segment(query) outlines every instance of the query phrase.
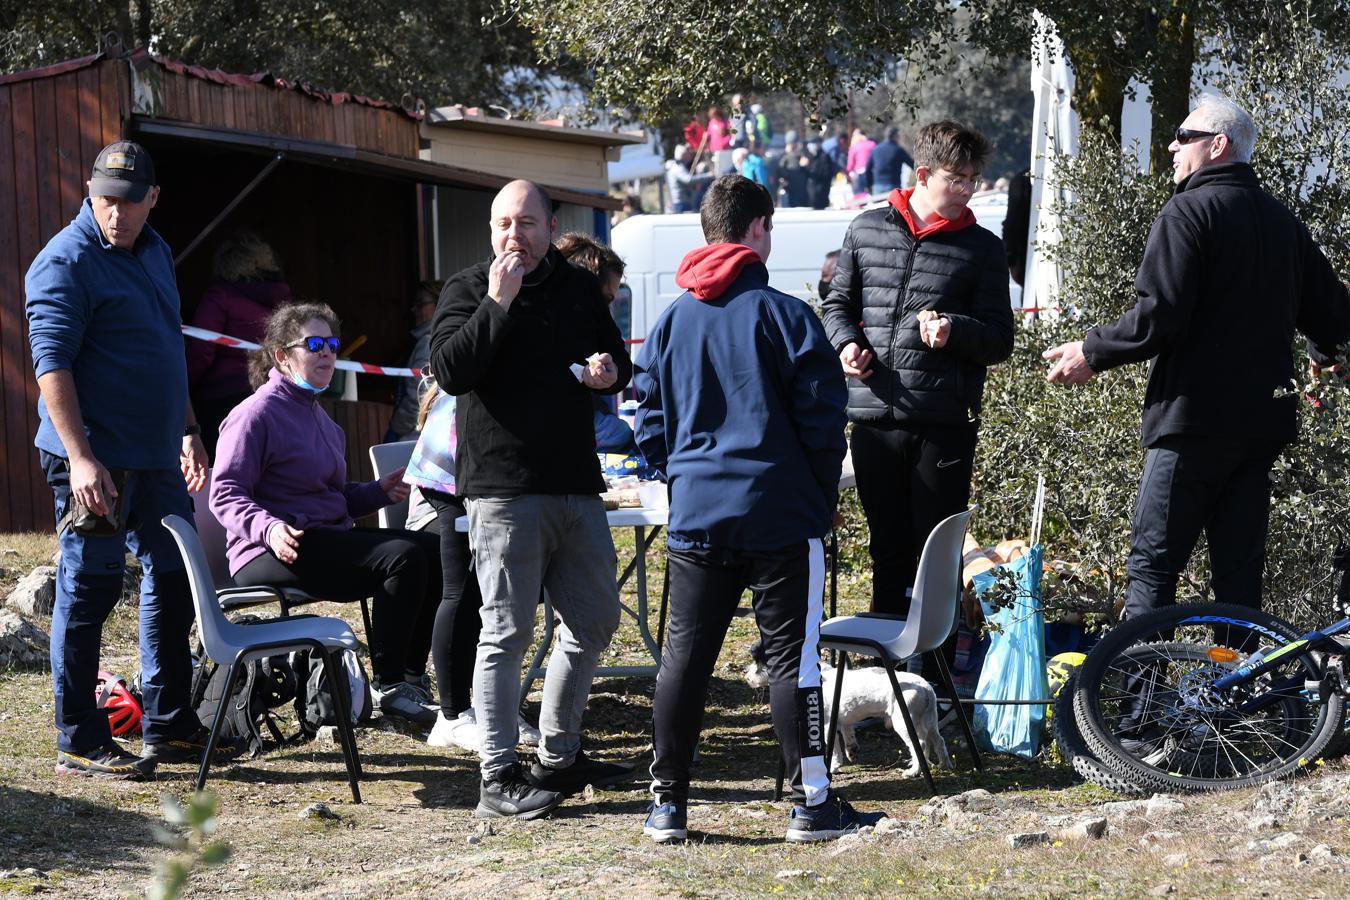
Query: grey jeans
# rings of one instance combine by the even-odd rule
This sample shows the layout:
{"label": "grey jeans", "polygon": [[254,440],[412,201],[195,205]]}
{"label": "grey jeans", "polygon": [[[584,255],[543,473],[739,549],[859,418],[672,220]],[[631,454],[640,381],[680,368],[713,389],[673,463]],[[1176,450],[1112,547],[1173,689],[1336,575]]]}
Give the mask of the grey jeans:
{"label": "grey jeans", "polygon": [[506,498],[477,498],[467,501],[473,558],[483,599],[482,621],[473,686],[477,722],[482,730],[481,773],[488,780],[517,760],[519,692],[523,657],[532,640],[541,588],[547,591],[560,622],[547,668],[539,726],[542,736],[537,758],[548,767],[570,766],[581,748],[581,718],[601,652],[607,647],[619,623],[619,600],[616,579],[617,558],[602,502],[594,495],[530,495]]}

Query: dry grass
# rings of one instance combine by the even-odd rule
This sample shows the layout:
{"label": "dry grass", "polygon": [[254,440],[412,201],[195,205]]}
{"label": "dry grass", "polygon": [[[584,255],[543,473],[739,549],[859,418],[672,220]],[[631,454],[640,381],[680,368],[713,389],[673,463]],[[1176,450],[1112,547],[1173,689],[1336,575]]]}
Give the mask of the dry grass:
{"label": "dry grass", "polygon": [[[535,823],[498,823],[490,835],[470,816],[477,792],[476,761],[464,754],[427,747],[422,736],[382,726],[358,735],[366,771],[363,806],[351,805],[338,749],[314,744],[291,745],[219,771],[208,785],[221,799],[220,834],[235,850],[224,866],[194,874],[192,896],[485,896],[715,897],[772,894],[863,896],[1140,896],[1162,881],[1174,884],[1179,896],[1344,896],[1340,870],[1293,866],[1291,849],[1272,867],[1229,852],[1251,837],[1242,829],[1251,793],[1187,800],[1187,812],[1162,824],[1135,820],[1115,828],[1105,840],[1010,850],[1003,836],[1010,831],[1043,828],[1047,816],[1075,813],[1112,797],[1048,763],[995,759],[983,774],[971,773],[963,747],[952,746],[961,773],[942,773],[938,789],[948,795],[982,785],[1016,809],[993,827],[959,831],[919,825],[902,842],[866,844],[834,857],[829,847],[793,847],[782,842],[788,804],[769,802],[777,756],[765,698],[738,677],[753,630],[749,620],[736,620],[711,692],[689,823],[695,840],[681,847],[655,847],[640,834],[647,798],[641,781],[564,805],[553,818]],[[105,783],[54,776],[50,686],[44,672],[0,673],[0,870],[35,868],[39,873],[0,878],[0,892],[45,892],[64,897],[141,896],[163,851],[153,836],[162,791],[183,798],[190,789],[191,766],[168,766],[154,784]],[[586,715],[592,753],[646,764],[652,681],[643,679],[598,681]],[[912,820],[927,797],[921,782],[896,775],[898,743],[875,730],[861,733],[860,762],[844,771],[839,784],[856,805]],[[106,632],[104,666],[134,672],[135,610],[119,607]],[[1168,828],[1184,835],[1168,852],[1186,852],[1186,866],[1166,869],[1159,855],[1140,849],[1140,836],[1152,828]],[[1340,811],[1308,832],[1304,850],[1321,840],[1338,849],[1350,843]],[[626,620],[609,661],[641,662],[636,633]],[[20,560],[49,557],[42,541],[0,536],[0,546],[20,549]],[[323,824],[298,817],[315,800],[330,804],[340,821]],[[360,623],[353,608],[334,606],[320,610]],[[811,877],[777,878],[781,870],[811,870]],[[659,600],[659,570],[651,573],[654,600]]]}

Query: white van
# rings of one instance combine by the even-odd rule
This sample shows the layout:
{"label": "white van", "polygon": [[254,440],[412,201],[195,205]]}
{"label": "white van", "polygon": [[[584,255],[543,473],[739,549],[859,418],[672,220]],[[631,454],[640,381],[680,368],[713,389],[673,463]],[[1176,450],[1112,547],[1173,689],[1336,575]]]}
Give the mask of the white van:
{"label": "white van", "polygon": [[[625,282],[631,293],[629,334],[633,340],[642,340],[665,308],[684,292],[674,281],[677,269],[685,254],[705,244],[697,212],[678,214],[645,214],[627,218],[612,229],[610,245],[625,263]],[[825,254],[841,247],[849,224],[862,209],[813,209],[781,208],[773,216],[772,249],[768,265],[770,286],[804,300],[817,297],[817,284]],[[999,236],[1006,208],[1006,194],[991,192],[973,197],[971,205],[979,223]],[[624,311],[615,310],[621,322]],[[1013,298],[1015,307],[1020,301],[1020,295]]]}
{"label": "white van", "polygon": [[[625,263],[625,281],[631,291],[631,338],[642,340],[665,308],[685,291],[674,282],[677,269],[685,254],[705,244],[698,213],[630,216],[613,228],[610,245]],[[770,286],[805,300],[815,296],[824,254],[840,248],[848,225],[861,210],[819,210],[789,208],[777,210],[773,216],[772,249],[768,263]]]}

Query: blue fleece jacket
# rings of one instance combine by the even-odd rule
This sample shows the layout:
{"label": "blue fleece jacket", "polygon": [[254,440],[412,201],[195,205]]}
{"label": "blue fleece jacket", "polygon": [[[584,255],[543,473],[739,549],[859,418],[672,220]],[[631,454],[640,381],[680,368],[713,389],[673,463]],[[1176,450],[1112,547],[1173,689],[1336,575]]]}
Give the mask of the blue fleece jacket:
{"label": "blue fleece jacket", "polygon": [[664,312],[647,336],[634,372],[639,404],[635,432],[646,460],[664,474],[670,489],[669,547],[676,549],[776,550],[829,532],[846,445],[844,437],[846,390],[841,367],[818,319],[806,303],[768,287],[768,271],[757,255],[742,245],[714,244],[691,253],[680,268],[679,284],[691,288]]}
{"label": "blue fleece jacket", "polygon": [[[144,469],[177,468],[186,413],[187,383],[179,298],[171,252],[161,237],[147,224],[132,251],[118,249],[104,238],[86,198],[76,218],[48,242],[30,266],[25,279],[26,305],[31,350],[36,376],[63,369],[72,372],[87,436],[95,458],[106,467]],[[39,426],[34,445],[60,457],[70,457],[52,425],[45,403],[39,400]]]}

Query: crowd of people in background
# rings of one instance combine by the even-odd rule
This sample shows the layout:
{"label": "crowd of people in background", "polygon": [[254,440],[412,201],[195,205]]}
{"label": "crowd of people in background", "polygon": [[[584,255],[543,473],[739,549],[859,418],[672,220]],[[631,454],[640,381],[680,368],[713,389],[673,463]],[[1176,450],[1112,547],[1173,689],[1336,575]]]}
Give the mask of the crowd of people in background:
{"label": "crowd of people in background", "polygon": [[[877,128],[872,135],[862,126],[850,129],[831,123],[803,133],[791,128],[778,132],[763,105],[737,94],[732,97],[726,114],[720,104],[694,114],[682,129],[682,138],[665,161],[663,210],[672,213],[696,212],[709,185],[719,175],[739,174],[765,187],[778,208],[855,208],[914,183],[916,163],[903,141],[901,127],[893,124]],[[637,195],[628,194],[623,211],[614,217],[614,224],[629,216],[645,211]],[[1008,190],[1008,178],[980,180],[976,191]]]}

